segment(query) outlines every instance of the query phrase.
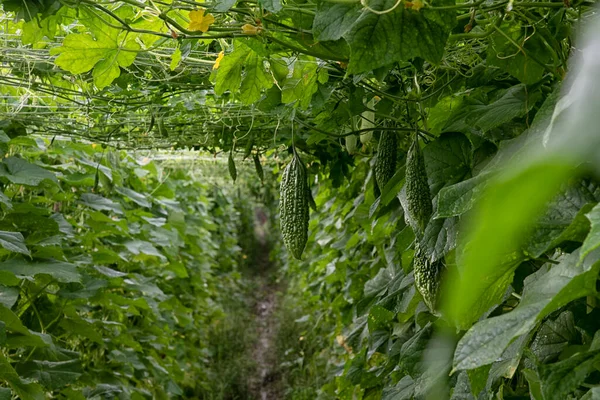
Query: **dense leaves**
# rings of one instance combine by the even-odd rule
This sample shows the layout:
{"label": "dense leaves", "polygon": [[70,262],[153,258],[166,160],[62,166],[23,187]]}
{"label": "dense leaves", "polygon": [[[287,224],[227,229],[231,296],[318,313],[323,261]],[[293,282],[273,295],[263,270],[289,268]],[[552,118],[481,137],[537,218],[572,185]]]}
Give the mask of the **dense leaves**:
{"label": "dense leaves", "polygon": [[[280,354],[282,371],[289,380],[286,396],[296,399],[595,399],[600,385],[597,287],[600,235],[598,164],[598,42],[573,37],[574,27],[597,39],[597,12],[589,2],[408,1],[380,0],[350,2],[261,0],[257,2],[177,2],[11,1],[0,1],[3,42],[0,84],[0,282],[0,397],[43,398],[203,398],[217,370],[209,333],[227,313],[222,306],[244,286],[239,271],[250,248],[250,191],[271,207],[280,175],[283,239],[291,252],[275,244],[272,254],[289,283],[287,340]],[[139,156],[144,148],[204,149],[223,161],[200,178],[184,168],[167,167]],[[245,180],[241,154],[254,164],[257,177]],[[302,167],[290,196],[290,166]],[[303,209],[290,219],[290,197]],[[138,150],[125,154],[109,146]],[[81,137],[104,146],[78,142]]]}

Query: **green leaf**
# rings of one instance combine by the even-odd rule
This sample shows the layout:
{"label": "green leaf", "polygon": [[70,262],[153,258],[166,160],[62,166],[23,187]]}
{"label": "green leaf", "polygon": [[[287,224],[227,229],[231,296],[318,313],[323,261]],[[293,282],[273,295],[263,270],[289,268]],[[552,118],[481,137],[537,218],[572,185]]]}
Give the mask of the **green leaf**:
{"label": "green leaf", "polygon": [[429,260],[432,262],[439,260],[456,247],[456,241],[458,233],[458,223],[457,218],[449,218],[445,219],[441,219],[431,220],[426,227],[421,243],[421,247]]}
{"label": "green leaf", "polygon": [[17,315],[12,311],[8,308],[1,304],[0,305],[0,321],[4,322],[6,331],[7,330],[15,333],[19,333],[24,335],[29,336],[30,334],[29,330],[24,326]]}
{"label": "green leaf", "polygon": [[285,83],[282,89],[282,103],[287,104],[292,103],[297,101],[301,108],[307,108],[309,105],[313,95],[318,90],[317,75],[317,71],[318,65],[314,60],[306,57],[300,57],[295,61],[292,77],[286,79]]}
{"label": "green leaf", "polygon": [[530,369],[524,369],[522,372],[528,383],[531,400],[544,400],[541,390],[541,381],[537,373]]}
{"label": "green leaf", "polygon": [[122,211],[121,205],[109,199],[96,194],[88,193],[83,193],[80,198],[80,203],[85,205],[95,210],[102,211],[111,211],[118,215],[123,214],[123,209]]}
{"label": "green leaf", "polygon": [[451,319],[462,329],[466,329],[485,312],[498,303],[512,279],[512,275],[523,256],[519,248],[533,227],[536,220],[544,209],[544,205],[555,195],[563,181],[571,172],[569,166],[557,158],[550,160],[531,160],[531,164],[524,166],[517,165],[507,171],[487,187],[478,208],[471,217],[471,227],[462,239],[465,245],[458,260],[461,277],[454,277],[447,286],[448,296],[443,303]]}
{"label": "green leaf", "polygon": [[0,304],[4,305],[6,308],[10,309],[15,304],[18,299],[19,293],[19,289],[17,288],[0,285]]}
{"label": "green leaf", "polygon": [[499,92],[495,95],[496,98],[488,99],[486,95],[480,92],[464,94],[462,103],[451,115],[443,129],[445,131],[458,131],[482,135],[487,132],[518,117],[525,115],[535,104],[540,95],[540,92],[533,92],[527,89],[526,85],[520,84]]}
{"label": "green leaf", "polygon": [[13,259],[0,263],[0,271],[4,271],[9,272],[21,279],[28,279],[32,280],[36,275],[41,274],[49,275],[58,281],[66,283],[73,282],[81,282],[81,278],[76,265],[67,262],[50,260],[48,261],[29,261],[17,259]]}
{"label": "green leaf", "polygon": [[423,149],[429,185],[432,197],[436,195],[442,187],[461,181],[471,169],[472,157],[472,147],[471,143],[467,137],[460,133],[448,133],[441,136]]}
{"label": "green leaf", "polygon": [[0,400],[11,400],[12,398],[12,393],[10,389],[6,388],[0,388]]}
{"label": "green leaf", "polygon": [[164,260],[166,257],[159,251],[150,242],[139,240],[133,240],[125,243],[124,242],[124,246],[133,254],[138,255],[142,254],[150,256],[154,256]]}
{"label": "green leaf", "polygon": [[452,394],[450,400],[476,400],[472,393],[470,385],[469,377],[466,372],[462,371],[458,376],[457,381]]}
{"label": "green leaf", "polygon": [[98,328],[92,324],[80,318],[63,318],[60,323],[59,326],[71,334],[74,334],[88,339],[100,345],[104,344],[103,343],[102,336],[98,330]]}
{"label": "green leaf", "polygon": [[181,61],[182,57],[182,55],[180,47],[177,47],[173,53],[171,57],[170,68],[171,71],[174,71],[179,65]]}
{"label": "green leaf", "polygon": [[[348,33],[344,36],[350,45],[351,53],[348,69],[348,74],[355,74],[369,71],[389,65],[395,62],[407,61],[418,57],[435,64],[441,60],[450,30],[457,24],[453,12],[441,12],[424,9],[417,11],[406,9],[402,5],[398,7],[396,0],[373,0],[368,2],[369,7],[377,11],[389,10],[396,5],[394,10],[380,15],[363,8],[362,13]],[[440,6],[452,4],[452,1],[437,1],[431,5]]]}
{"label": "green leaf", "polygon": [[556,241],[560,239],[563,233],[568,233],[569,227],[572,236],[564,237],[564,240],[575,241],[582,238],[588,230],[588,226],[583,223],[583,227],[579,226],[576,220],[582,210],[591,208],[590,203],[596,204],[596,198],[582,185],[570,185],[570,186],[556,195],[547,206],[545,212],[537,221],[534,229],[529,236],[523,247],[527,254],[532,258],[536,258],[547,252]]}
{"label": "green leaf", "polygon": [[238,90],[242,81],[242,67],[246,58],[251,51],[252,50],[241,41],[234,41],[234,51],[224,56],[217,71],[215,85],[215,93],[221,95],[227,91],[234,93]]}
{"label": "green leaf", "polygon": [[273,78],[265,69],[263,57],[254,52],[251,52],[246,59],[244,64],[245,72],[243,80],[240,89],[240,100],[246,104],[252,104],[260,99],[263,91],[272,87],[273,85]]}
{"label": "green leaf", "polygon": [[21,39],[22,43],[26,45],[29,44],[31,45],[36,44],[41,41],[44,37],[48,37],[49,39],[53,39],[57,32],[58,24],[58,20],[56,16],[51,16],[41,20],[33,19],[24,23],[23,24]]}
{"label": "green leaf", "polygon": [[368,327],[370,332],[373,332],[379,329],[383,329],[391,322],[395,315],[394,313],[388,310],[381,306],[373,306],[369,312],[368,321]]}
{"label": "green leaf", "polygon": [[78,359],[63,361],[56,361],[36,360],[18,365],[17,372],[23,377],[36,380],[46,388],[52,390],[59,389],[71,383],[75,383],[82,374],[81,366]]}
{"label": "green leaf", "polygon": [[581,251],[581,259],[585,258],[588,254],[599,247],[600,247],[600,204],[597,204],[586,216],[589,220],[591,224],[591,229],[582,246]]}
{"label": "green leaf", "polygon": [[117,186],[115,189],[116,192],[122,195],[126,198],[130,200],[141,207],[151,208],[152,204],[150,200],[149,202],[148,196],[135,191],[129,188]]}
{"label": "green leaf", "polygon": [[1,352],[0,355],[0,380],[7,382],[21,399],[34,400],[44,400],[45,396],[41,386],[36,383],[32,383],[22,380],[6,358]]}
{"label": "green leaf", "polygon": [[400,361],[401,365],[410,375],[415,376],[415,374],[421,373],[424,367],[422,358],[430,338],[433,329],[432,325],[429,323],[418,331],[414,336],[409,339],[402,345],[400,353]]}
{"label": "green leaf", "polygon": [[[498,67],[507,72],[525,84],[532,84],[540,80],[543,76],[546,70],[540,63],[547,64],[552,62],[551,53],[545,43],[547,41],[537,32],[531,32],[519,24],[503,23],[499,28],[502,32],[495,32],[490,36],[491,42],[487,49],[487,65]],[[520,51],[515,51],[516,49],[513,43],[519,43],[521,47]]]}
{"label": "green leaf", "polygon": [[259,0],[259,3],[268,11],[272,13],[277,13],[282,10],[282,5],[281,0]]}
{"label": "green leaf", "polygon": [[23,236],[20,232],[14,232],[0,231],[0,246],[12,252],[21,253],[21,254],[30,255],[30,253],[25,244],[25,240]]}
{"label": "green leaf", "polygon": [[530,346],[532,352],[542,364],[555,361],[563,350],[571,343],[575,342],[579,336],[578,332],[576,328],[573,313],[570,311],[564,311],[554,320],[548,320],[543,323]]}
{"label": "green leaf", "polygon": [[120,30],[109,28],[105,30],[99,29],[93,30],[95,38],[87,34],[70,34],[65,37],[61,47],[51,48],[50,54],[59,56],[55,60],[55,64],[65,70],[75,74],[85,73],[93,69],[94,83],[100,90],[107,86],[120,76],[120,67],[128,67],[133,63],[141,47],[136,41],[135,35],[128,35],[121,38],[117,35]]}
{"label": "green leaf", "polygon": [[459,216],[470,210],[473,206],[478,197],[485,187],[490,176],[490,173],[482,173],[470,179],[443,188],[439,191],[436,211],[433,218],[438,218]]}
{"label": "green leaf", "polygon": [[409,400],[413,398],[414,392],[414,381],[409,375],[405,375],[395,386],[384,389],[381,400]]}
{"label": "green leaf", "polygon": [[600,349],[583,353],[579,353],[563,361],[548,365],[540,365],[539,370],[542,392],[545,400],[563,400],[584,381],[589,374],[596,370],[594,364],[600,361]]}
{"label": "green leaf", "polygon": [[318,41],[335,41],[341,39],[352,27],[361,14],[362,8],[359,3],[350,4],[321,1],[317,8],[317,12],[314,19],[313,26],[313,33]]}
{"label": "green leaf", "polygon": [[0,177],[4,177],[13,183],[30,186],[39,186],[42,181],[49,180],[56,183],[58,182],[56,176],[51,172],[47,170],[20,158],[14,157],[9,157],[0,164]]}
{"label": "green leaf", "polygon": [[218,0],[213,8],[214,11],[219,12],[225,12],[227,11],[236,4],[237,0]]}
{"label": "green leaf", "polygon": [[597,386],[592,388],[580,399],[583,400],[600,400],[600,387]]}
{"label": "green leaf", "polygon": [[571,301],[595,293],[595,281],[590,281],[591,277],[596,276],[600,268],[600,264],[582,263],[578,264],[580,254],[577,252],[563,257],[559,265],[541,270],[526,280],[524,292],[520,303],[513,311],[499,316],[479,321],[462,337],[457,346],[454,358],[454,370],[477,368],[495,361],[515,338],[529,333],[542,318]]}

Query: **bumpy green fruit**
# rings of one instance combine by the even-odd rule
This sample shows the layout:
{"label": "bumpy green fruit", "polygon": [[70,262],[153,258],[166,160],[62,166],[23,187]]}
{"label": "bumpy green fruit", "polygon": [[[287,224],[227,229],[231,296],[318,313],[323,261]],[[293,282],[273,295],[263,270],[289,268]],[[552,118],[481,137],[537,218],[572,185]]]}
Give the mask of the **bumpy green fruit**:
{"label": "bumpy green fruit", "polygon": [[283,172],[280,190],[280,222],[281,230],[285,246],[296,259],[300,259],[306,245],[308,237],[309,210],[308,187],[306,169],[296,153]]}
{"label": "bumpy green fruit", "polygon": [[407,213],[417,227],[417,233],[423,233],[433,211],[430,189],[429,190],[428,179],[423,155],[416,136],[408,152],[406,164],[406,177],[405,179],[407,203]]}
{"label": "bumpy green fruit", "polygon": [[430,261],[417,243],[415,247],[415,253],[413,261],[413,265],[415,284],[416,288],[422,296],[425,303],[432,312],[433,314],[438,315],[437,308],[437,303],[443,267],[443,262],[440,260],[433,262]]}
{"label": "bumpy green fruit", "polygon": [[376,182],[382,193],[385,187],[396,171],[397,155],[397,136],[395,132],[384,131],[381,134],[379,142],[375,164],[375,176]]}

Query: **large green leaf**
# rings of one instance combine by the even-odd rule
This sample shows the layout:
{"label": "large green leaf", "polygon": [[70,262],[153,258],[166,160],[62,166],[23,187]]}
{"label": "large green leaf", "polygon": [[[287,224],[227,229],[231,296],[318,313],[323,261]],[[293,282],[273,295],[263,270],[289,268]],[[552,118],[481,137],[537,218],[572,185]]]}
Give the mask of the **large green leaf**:
{"label": "large green leaf", "polygon": [[141,47],[136,40],[136,35],[122,32],[121,30],[110,26],[92,11],[82,6],[79,18],[91,31],[93,36],[86,33],[73,33],[66,36],[60,47],[55,47],[50,50],[51,55],[58,55],[54,62],[61,68],[74,74],[80,74],[93,70],[94,83],[100,90],[107,86],[120,76],[120,68],[130,66],[134,61]]}
{"label": "large green leaf", "polygon": [[10,309],[16,302],[18,298],[19,294],[19,289],[12,287],[0,285],[0,304],[4,305],[5,307]]}
{"label": "large green leaf", "polygon": [[11,400],[12,398],[12,393],[10,389],[6,388],[0,388],[0,400]]}
{"label": "large green leaf", "polygon": [[12,388],[16,394],[20,396],[21,399],[34,400],[44,400],[45,398],[44,392],[38,384],[25,381],[20,377],[3,354],[0,352],[0,380],[7,382]]}
{"label": "large green leaf", "polygon": [[255,52],[251,52],[246,59],[244,64],[245,72],[243,80],[240,87],[240,100],[246,104],[252,104],[259,100],[263,91],[272,87],[273,85],[273,78],[266,70],[264,65],[265,61],[262,56],[261,56]]}
{"label": "large green leaf", "polygon": [[227,91],[234,93],[238,90],[242,81],[242,70],[245,59],[252,50],[241,41],[234,41],[234,50],[223,57],[217,70],[215,82],[215,93],[221,95]]}
{"label": "large green leaf", "polygon": [[30,255],[30,253],[25,244],[25,240],[23,236],[20,232],[14,232],[0,231],[0,246],[12,252],[21,253],[21,254]]}
{"label": "large green leaf", "polygon": [[409,400],[413,398],[414,390],[414,381],[409,375],[405,375],[394,387],[384,388],[381,400]]}
{"label": "large green leaf", "polygon": [[41,383],[44,387],[52,390],[61,388],[76,381],[81,376],[82,372],[80,363],[78,359],[64,361],[52,361],[36,360],[24,363],[18,366],[17,370],[22,377],[33,379]]}
{"label": "large green leaf", "polygon": [[485,187],[485,185],[490,177],[489,173],[483,173],[474,177],[441,189],[438,195],[437,207],[433,218],[459,216],[470,210],[473,206],[479,195]]}
{"label": "large green leaf", "polygon": [[81,195],[80,200],[81,203],[93,209],[100,211],[111,211],[117,214],[124,214],[120,204],[110,199],[106,198],[102,196],[91,193],[85,193]]}
{"label": "large green leaf", "polygon": [[318,67],[317,62],[309,58],[300,58],[295,62],[292,76],[286,80],[282,90],[282,102],[286,104],[296,102],[303,108],[307,108],[313,95],[318,90],[318,75],[317,71]]}
{"label": "large green leaf", "polygon": [[515,118],[524,115],[535,105],[536,101],[539,97],[539,92],[531,92],[526,86],[521,84],[499,92],[493,97],[489,99],[487,94],[482,91],[463,95],[461,103],[451,115],[443,129],[445,131],[458,131],[482,135],[490,130],[510,121]]}
{"label": "large green leaf", "polygon": [[530,346],[531,350],[540,362],[545,363],[554,361],[569,344],[575,342],[579,336],[578,332],[575,326],[574,314],[570,311],[564,311],[555,320],[547,320],[542,324]]}
{"label": "large green leaf", "polygon": [[586,215],[589,220],[591,224],[591,229],[582,246],[581,253],[582,259],[586,257],[590,252],[600,247],[600,204],[598,204]]}
{"label": "large green leaf", "polygon": [[[454,13],[446,11],[435,11],[424,9],[417,11],[397,5],[397,0],[374,0],[367,2],[370,8],[377,11],[394,10],[381,14],[377,14],[365,9],[350,30],[344,36],[350,45],[351,53],[348,69],[348,73],[360,73],[369,71],[401,61],[405,61],[419,57],[433,63],[437,63],[441,60],[450,30],[456,25]],[[431,4],[437,6],[450,5],[452,1],[436,1]],[[337,11],[342,18],[346,11],[340,7]]]}
{"label": "large green leaf", "polygon": [[0,177],[4,177],[13,183],[30,186],[38,186],[42,181],[47,180],[54,182],[58,182],[56,176],[51,172],[47,170],[20,158],[14,157],[9,157],[0,164]]}
{"label": "large green leaf", "polygon": [[323,1],[318,6],[313,25],[313,32],[317,40],[322,41],[334,41],[343,37],[351,28],[361,14],[361,7],[359,3],[352,4]]}
{"label": "large green leaf", "polygon": [[539,366],[542,392],[545,400],[562,400],[568,398],[570,393],[579,387],[584,381],[589,374],[596,370],[595,366],[600,360],[600,350],[596,349],[588,352],[579,353],[565,360],[552,364]]}
{"label": "large green leaf", "polygon": [[459,258],[460,277],[455,277],[447,287],[450,296],[443,302],[448,314],[458,327],[466,329],[490,308],[498,303],[512,279],[512,274],[524,256],[519,249],[539,216],[544,211],[544,206],[555,194],[562,183],[571,173],[569,166],[564,160],[554,159],[533,161],[525,167],[514,166],[488,186],[477,209],[473,214],[468,235],[463,236],[464,247]]}
{"label": "large green leaf", "polygon": [[143,194],[126,187],[115,187],[116,192],[122,195],[136,204],[142,207],[146,207],[148,208],[152,206],[151,202],[146,195]]}
{"label": "large green leaf", "polygon": [[435,196],[442,187],[461,181],[471,169],[472,157],[472,147],[471,143],[467,137],[460,133],[448,133],[443,135],[425,147],[423,150],[429,185],[432,196]]}
{"label": "large green leaf", "polygon": [[77,270],[77,265],[66,262],[50,260],[48,261],[28,261],[20,259],[13,259],[0,263],[0,271],[4,271],[9,272],[21,279],[33,279],[36,275],[41,274],[49,275],[58,281],[66,283],[71,282],[81,282],[81,276]]}
{"label": "large green leaf", "polygon": [[[519,24],[505,23],[498,28],[503,32],[495,32],[491,36],[491,43],[487,48],[487,61],[488,65],[498,67],[514,76],[522,82],[526,84],[531,84],[540,80],[546,71],[543,65],[551,62],[551,53],[548,51],[546,39],[540,34],[536,32],[532,32]],[[515,51],[514,43],[520,43],[522,51]]]}
{"label": "large green leaf", "polygon": [[560,264],[551,268],[547,267],[539,271],[527,279],[521,302],[513,311],[499,316],[479,321],[462,337],[457,346],[454,358],[454,369],[459,370],[476,368],[495,361],[515,338],[526,334],[534,328],[537,322],[550,313],[562,306],[575,299],[596,293],[595,278],[600,268],[600,264],[589,261],[579,264],[579,252],[563,257]]}

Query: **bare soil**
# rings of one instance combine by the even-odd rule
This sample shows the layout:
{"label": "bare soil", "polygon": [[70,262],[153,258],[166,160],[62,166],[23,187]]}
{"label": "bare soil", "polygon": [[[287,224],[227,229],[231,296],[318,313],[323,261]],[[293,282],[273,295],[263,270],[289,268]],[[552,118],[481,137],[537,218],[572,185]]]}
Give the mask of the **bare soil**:
{"label": "bare soil", "polygon": [[256,365],[253,376],[250,377],[250,385],[251,397],[260,400],[277,400],[282,399],[280,384],[280,376],[278,371],[277,350],[276,343],[278,327],[275,312],[278,305],[278,295],[279,287],[272,279],[273,267],[269,259],[269,249],[264,236],[260,230],[257,234],[260,247],[260,253],[257,258],[256,289],[254,303],[255,324],[257,331],[257,339],[251,352],[253,358]]}

